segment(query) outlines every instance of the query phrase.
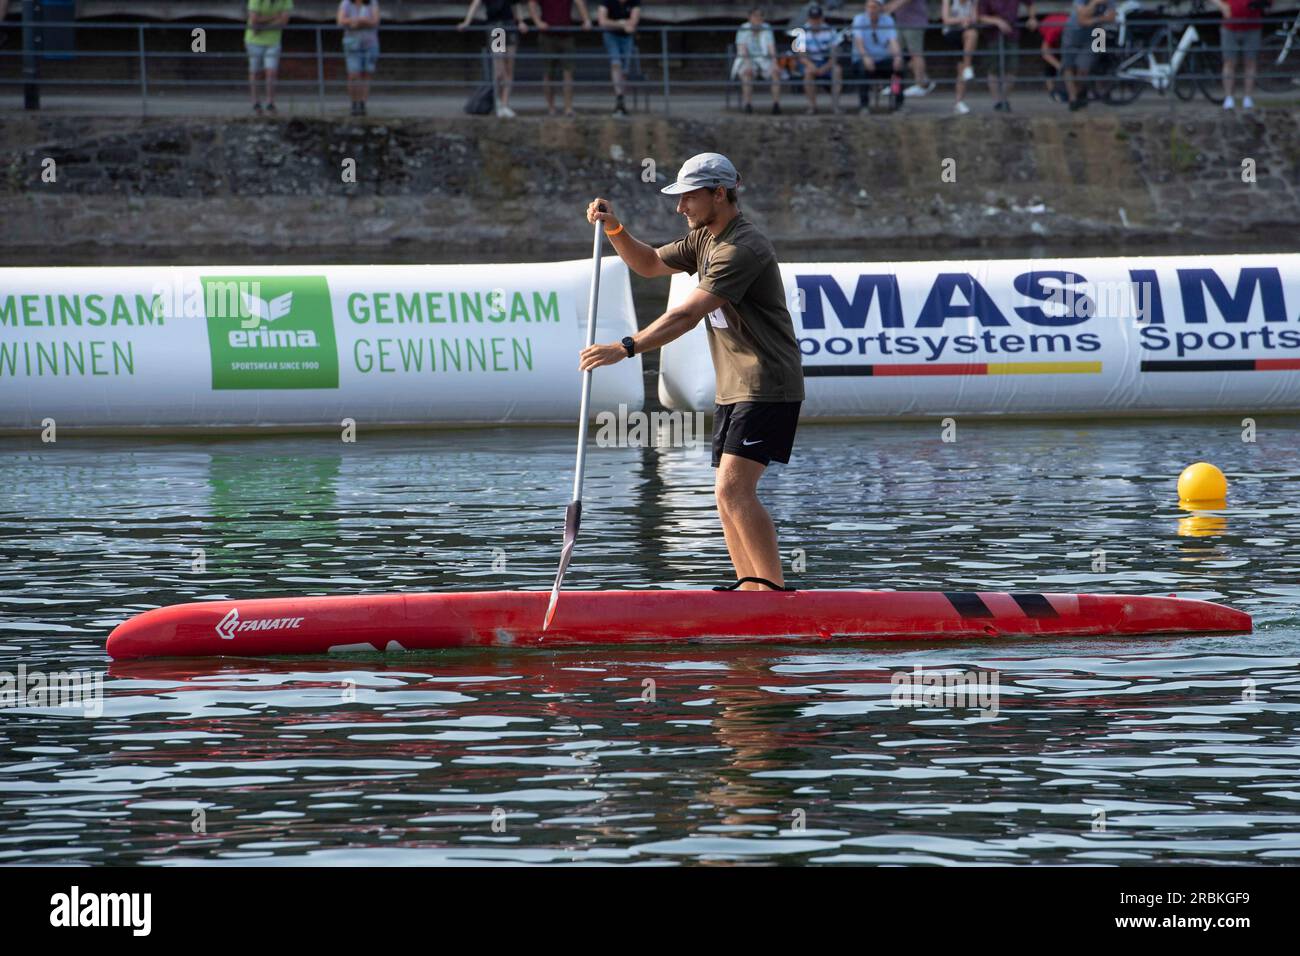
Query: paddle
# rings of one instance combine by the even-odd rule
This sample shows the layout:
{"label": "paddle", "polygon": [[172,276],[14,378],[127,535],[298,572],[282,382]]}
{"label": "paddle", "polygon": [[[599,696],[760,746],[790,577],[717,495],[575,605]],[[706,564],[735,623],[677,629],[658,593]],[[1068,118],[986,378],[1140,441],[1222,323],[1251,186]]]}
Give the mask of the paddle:
{"label": "paddle", "polygon": [[[562,580],[572,557],[580,524],[582,503],[581,498],[584,471],[592,370],[583,372],[573,498],[566,508],[563,542],[560,561],[543,625],[544,633],[553,619],[559,597]],[[593,243],[593,274],[590,291],[586,340],[587,348],[594,344],[601,263],[601,246],[603,222],[598,220],[595,224]],[[604,212],[606,207],[601,203],[597,211]]]}

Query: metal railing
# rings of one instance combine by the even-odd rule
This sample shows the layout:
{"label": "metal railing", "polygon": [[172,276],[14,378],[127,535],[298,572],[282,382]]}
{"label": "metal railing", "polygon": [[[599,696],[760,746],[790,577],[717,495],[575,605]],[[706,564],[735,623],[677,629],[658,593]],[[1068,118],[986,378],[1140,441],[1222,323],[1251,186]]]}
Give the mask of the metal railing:
{"label": "metal railing", "polygon": [[[11,43],[0,50],[0,88],[22,87],[29,107],[38,102],[40,91],[94,93],[135,90],[143,113],[148,113],[150,100],[175,93],[218,92],[247,87],[246,55],[241,47],[242,23],[97,23],[48,21],[31,29],[62,27],[65,35],[93,32],[99,42],[111,37],[109,48],[53,49],[27,37],[22,48]],[[660,98],[662,112],[670,115],[674,96],[716,94],[728,100],[740,81],[732,78],[734,26],[655,25],[638,30],[635,62],[628,78],[630,92]],[[453,26],[385,24],[379,34],[388,40],[371,87],[374,92],[445,95],[468,93],[491,80],[491,58],[486,48],[467,48],[467,34],[485,34],[481,25],[462,32]],[[342,94],[346,84],[340,29],[334,25],[285,25],[278,89],[286,94],[314,97],[323,113],[329,96]],[[1221,61],[1217,34],[1223,20],[1216,16],[1142,18],[1142,29],[1159,32],[1166,63],[1172,61],[1178,34],[1190,24],[1203,31],[1196,58],[1184,64],[1170,104],[1181,97],[1186,84],[1211,83]],[[1265,17],[1265,47],[1256,73],[1259,82],[1300,95],[1300,33],[1295,13]],[[999,32],[984,26],[982,39],[990,38],[972,56],[979,73],[1006,77],[1019,61],[1017,79],[1044,81],[1043,69],[1024,71],[1027,60],[1042,64],[1037,45],[1010,49]],[[577,94],[610,90],[609,59],[599,44],[599,30],[572,29],[576,38],[574,87]],[[927,72],[940,88],[952,88],[962,51],[939,37],[944,27],[933,23],[925,28]],[[542,86],[542,63],[549,57],[535,46],[536,29],[527,32],[515,55],[515,90],[536,90]],[[1104,72],[1128,46],[1103,59],[1098,71],[1079,81],[1093,89],[1095,98],[1117,103],[1132,101],[1110,95],[1117,77]],[[848,39],[836,55],[844,67],[843,92],[850,96],[857,88],[849,74]],[[788,38],[778,44],[779,59],[797,73],[799,54],[789,50]],[[783,92],[802,94],[801,76],[783,76]],[[1281,63],[1267,61],[1290,37]],[[1131,94],[1135,80],[1126,80],[1125,91]],[[904,65],[904,82],[910,82],[910,69]],[[849,37],[847,26],[831,25]]]}

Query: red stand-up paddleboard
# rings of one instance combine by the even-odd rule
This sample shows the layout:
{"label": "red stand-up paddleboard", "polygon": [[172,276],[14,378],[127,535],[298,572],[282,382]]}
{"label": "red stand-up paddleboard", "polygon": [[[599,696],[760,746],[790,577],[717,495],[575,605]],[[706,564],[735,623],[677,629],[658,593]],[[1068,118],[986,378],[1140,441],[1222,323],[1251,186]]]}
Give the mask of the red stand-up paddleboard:
{"label": "red stand-up paddleboard", "polygon": [[542,634],[542,622],[550,594],[544,591],[396,594],[213,601],[164,607],[140,614],[117,627],[108,638],[107,653],[116,660],[156,657],[305,655],[483,646],[510,647],[685,643],[783,643],[823,645],[835,642],[1038,636],[1050,637],[1250,632],[1253,623],[1246,613],[1214,603],[1170,597],[1036,593],[825,590],[789,591],[630,590],[626,591],[566,591],[551,626]]}

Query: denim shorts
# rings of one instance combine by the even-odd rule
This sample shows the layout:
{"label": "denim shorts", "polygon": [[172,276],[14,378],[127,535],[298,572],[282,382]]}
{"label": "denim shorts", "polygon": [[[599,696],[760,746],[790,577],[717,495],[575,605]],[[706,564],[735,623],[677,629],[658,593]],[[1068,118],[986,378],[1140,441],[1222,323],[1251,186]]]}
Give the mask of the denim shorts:
{"label": "denim shorts", "polygon": [[374,74],[379,56],[379,47],[376,41],[344,35],[343,46],[346,62],[347,74],[352,75],[366,73]]}
{"label": "denim shorts", "polygon": [[611,63],[619,63],[625,73],[630,72],[632,52],[634,38],[632,34],[604,31],[602,35],[603,43]]}
{"label": "denim shorts", "polygon": [[1243,31],[1231,30],[1224,28],[1220,33],[1223,59],[1236,59],[1240,58],[1251,59],[1256,58],[1261,48],[1262,30],[1258,28]]}
{"label": "denim shorts", "polygon": [[246,43],[246,48],[249,58],[249,65],[250,73],[261,73],[267,71],[277,71],[282,47],[278,44],[274,45],[266,45]]}
{"label": "denim shorts", "polygon": [[1076,25],[1072,26],[1067,25],[1062,34],[1060,57],[1063,71],[1072,70],[1079,74],[1089,74],[1096,57],[1092,49],[1090,28]]}

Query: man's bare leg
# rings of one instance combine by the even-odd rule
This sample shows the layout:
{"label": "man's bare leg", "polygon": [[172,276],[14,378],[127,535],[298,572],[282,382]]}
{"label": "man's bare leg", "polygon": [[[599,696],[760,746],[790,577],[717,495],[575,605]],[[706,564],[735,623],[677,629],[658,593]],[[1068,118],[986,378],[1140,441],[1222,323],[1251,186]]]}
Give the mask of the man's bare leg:
{"label": "man's bare leg", "polygon": [[[762,577],[784,587],[784,581],[775,527],[769,514],[758,499],[756,488],[766,466],[758,462],[725,452],[721,457],[715,481],[715,494],[724,528],[724,532],[738,577]],[[740,590],[768,590],[762,585],[750,583],[741,586]],[[738,551],[744,558],[738,561]]]}
{"label": "man's bare leg", "polygon": [[[739,531],[728,517],[721,517],[724,535],[730,557],[736,570],[736,580],[746,577],[758,576],[750,561],[741,541]],[[741,585],[745,589],[749,589],[751,585]]]}

